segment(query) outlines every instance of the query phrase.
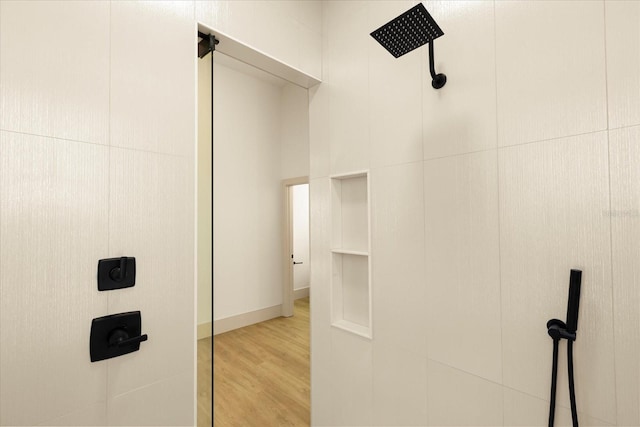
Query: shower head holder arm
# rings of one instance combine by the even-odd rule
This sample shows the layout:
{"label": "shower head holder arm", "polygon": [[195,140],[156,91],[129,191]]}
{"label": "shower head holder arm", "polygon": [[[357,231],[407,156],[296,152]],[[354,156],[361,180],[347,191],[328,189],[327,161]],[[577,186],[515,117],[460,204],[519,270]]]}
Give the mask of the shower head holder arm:
{"label": "shower head holder arm", "polygon": [[432,87],[435,89],[439,89],[443,87],[446,83],[447,79],[446,75],[441,73],[437,74],[435,71],[434,62],[434,50],[433,46],[434,40],[432,40],[428,43],[429,47],[429,64],[430,72],[432,79]]}
{"label": "shower head holder arm", "polygon": [[547,322],[548,333],[551,338],[555,340],[568,339],[566,340],[575,341],[576,339],[576,333],[568,331],[565,322],[558,319],[552,319]]}

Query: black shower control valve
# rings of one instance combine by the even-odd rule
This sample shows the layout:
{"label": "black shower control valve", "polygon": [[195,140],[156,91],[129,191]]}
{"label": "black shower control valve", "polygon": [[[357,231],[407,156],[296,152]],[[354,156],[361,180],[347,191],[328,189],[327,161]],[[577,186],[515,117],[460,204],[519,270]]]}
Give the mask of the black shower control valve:
{"label": "black shower control valve", "polygon": [[122,347],[142,342],[147,341],[148,337],[147,334],[136,336],[132,338],[129,335],[126,329],[126,325],[121,328],[117,328],[112,331],[109,335],[108,343],[110,347]]}
{"label": "black shower control valve", "polygon": [[136,262],[135,257],[120,257],[100,260],[98,266],[98,273],[97,277],[98,283],[98,291],[104,291],[131,287],[135,285],[136,267]]}
{"label": "black shower control valve", "polygon": [[90,343],[90,357],[92,362],[94,362],[119,356],[140,350],[140,343],[148,340],[148,334],[141,334],[141,315],[139,311],[129,312],[116,314],[93,319],[91,328]]}

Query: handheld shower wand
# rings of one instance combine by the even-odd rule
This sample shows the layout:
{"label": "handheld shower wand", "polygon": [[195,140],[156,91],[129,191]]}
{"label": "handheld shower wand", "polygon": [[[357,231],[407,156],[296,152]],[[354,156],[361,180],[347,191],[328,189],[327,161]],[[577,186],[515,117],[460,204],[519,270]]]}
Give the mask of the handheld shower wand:
{"label": "handheld shower wand", "polygon": [[582,271],[578,270],[572,269],[570,275],[570,284],[567,309],[566,323],[558,319],[552,319],[547,322],[548,334],[553,338],[553,357],[550,404],[549,419],[549,427],[554,427],[555,406],[557,377],[558,353],[559,343],[561,339],[567,339],[568,374],[571,410],[573,427],[579,427],[578,421],[575,392],[573,365],[573,343],[576,337],[578,318]]}

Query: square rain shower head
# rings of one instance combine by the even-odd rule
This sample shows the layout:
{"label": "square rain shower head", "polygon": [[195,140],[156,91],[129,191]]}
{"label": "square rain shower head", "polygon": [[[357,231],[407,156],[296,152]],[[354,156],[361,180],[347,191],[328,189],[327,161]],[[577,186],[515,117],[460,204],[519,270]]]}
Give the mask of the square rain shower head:
{"label": "square rain shower head", "polygon": [[428,43],[444,34],[443,32],[428,12],[422,3],[418,4],[391,21],[372,32],[370,35],[375,39],[396,58],[401,56],[415,49]]}

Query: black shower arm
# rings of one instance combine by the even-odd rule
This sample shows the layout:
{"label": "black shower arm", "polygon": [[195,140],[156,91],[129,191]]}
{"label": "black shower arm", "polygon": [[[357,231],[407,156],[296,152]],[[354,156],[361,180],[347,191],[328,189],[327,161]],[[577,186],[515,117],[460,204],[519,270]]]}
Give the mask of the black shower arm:
{"label": "black shower arm", "polygon": [[432,79],[435,79],[436,75],[434,64],[434,50],[433,46],[434,40],[432,40],[432,41],[428,43],[429,49],[429,64],[430,72]]}
{"label": "black shower arm", "polygon": [[428,43],[429,49],[429,64],[430,72],[432,79],[432,87],[435,89],[440,89],[445,85],[447,80],[446,75],[441,73],[439,74],[435,73],[434,60],[434,50],[433,46],[434,40],[432,40]]}

